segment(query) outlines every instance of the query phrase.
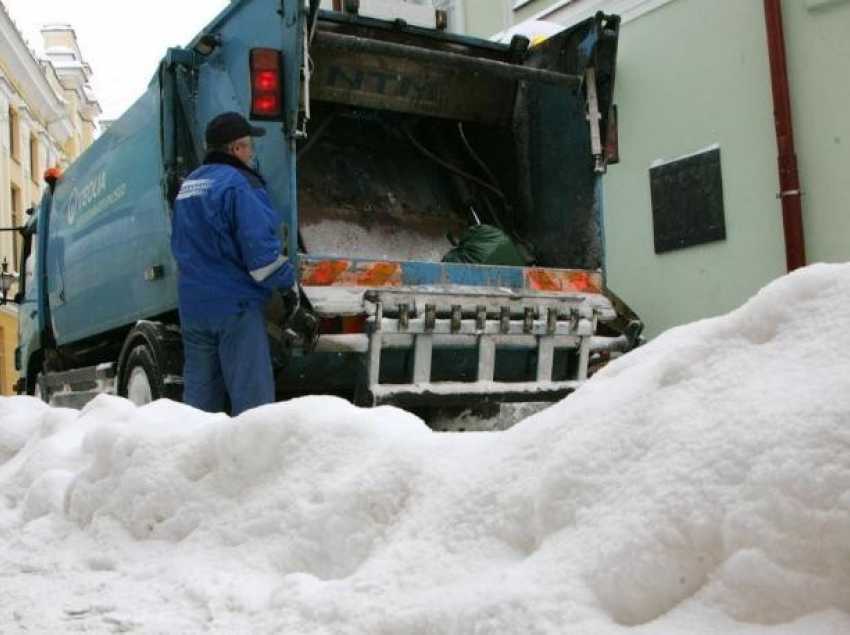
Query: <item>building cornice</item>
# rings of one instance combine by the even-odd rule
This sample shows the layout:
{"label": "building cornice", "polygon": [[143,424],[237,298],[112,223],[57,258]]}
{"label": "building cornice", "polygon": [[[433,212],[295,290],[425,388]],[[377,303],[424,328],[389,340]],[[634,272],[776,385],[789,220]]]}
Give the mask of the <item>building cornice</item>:
{"label": "building cornice", "polygon": [[75,135],[75,130],[68,116],[63,116],[61,118],[48,122],[48,131],[53,138],[60,142],[63,142]]}
{"label": "building cornice", "polygon": [[621,16],[624,23],[628,22],[675,0],[560,0],[530,17],[529,20],[545,20],[554,21],[565,24],[573,24],[590,17],[600,11]]}
{"label": "building cornice", "polygon": [[4,95],[8,101],[14,100],[15,94],[14,88],[9,82],[7,78],[3,74],[0,70],[0,94]]}
{"label": "building cornice", "polygon": [[63,100],[56,94],[44,74],[41,67],[1,3],[0,6],[0,59],[3,65],[3,69],[14,81],[13,87],[18,90],[29,105],[36,112],[38,117],[49,123],[66,116]]}

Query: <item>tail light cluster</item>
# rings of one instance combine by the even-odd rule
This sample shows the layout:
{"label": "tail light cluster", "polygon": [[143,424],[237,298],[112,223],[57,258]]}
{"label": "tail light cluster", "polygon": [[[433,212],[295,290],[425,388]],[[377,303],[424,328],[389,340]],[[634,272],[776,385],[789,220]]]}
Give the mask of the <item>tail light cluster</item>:
{"label": "tail light cluster", "polygon": [[253,48],[250,52],[251,104],[251,119],[281,120],[283,112],[282,67],[281,52],[275,49],[261,48]]}

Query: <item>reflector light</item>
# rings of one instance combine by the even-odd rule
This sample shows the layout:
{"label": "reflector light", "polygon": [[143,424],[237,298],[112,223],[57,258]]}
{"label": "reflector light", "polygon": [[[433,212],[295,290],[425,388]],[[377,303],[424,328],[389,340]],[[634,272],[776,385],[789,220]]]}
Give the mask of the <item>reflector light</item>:
{"label": "reflector light", "polygon": [[365,328],[367,316],[364,314],[352,316],[341,316],[321,317],[319,321],[319,330],[321,334],[329,335],[348,334],[357,334],[365,332]]}
{"label": "reflector light", "polygon": [[353,316],[342,316],[342,334],[353,334],[365,332],[365,327],[367,316],[364,314],[361,315]]}
{"label": "reflector light", "polygon": [[273,49],[257,49],[250,50],[251,112],[251,117],[255,119],[282,120],[283,111],[282,106],[281,54],[279,50]]}

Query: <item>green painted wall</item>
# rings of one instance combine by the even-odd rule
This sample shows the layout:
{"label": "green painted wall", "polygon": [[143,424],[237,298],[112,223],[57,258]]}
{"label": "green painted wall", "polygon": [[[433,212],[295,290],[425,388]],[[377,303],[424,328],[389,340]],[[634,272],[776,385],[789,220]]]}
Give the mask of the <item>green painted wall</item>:
{"label": "green painted wall", "polygon": [[818,10],[807,11],[806,3],[798,0],[783,0],[789,72],[792,94],[792,108],[801,184],[805,194],[802,200],[808,262],[850,260],[850,0],[836,1]]}
{"label": "green painted wall", "polygon": [[[782,230],[771,91],[762,2],[714,0],[708,13],[702,0],[678,0],[624,25],[621,35],[616,97],[619,103],[622,165],[613,166],[605,179],[608,282],[644,317],[650,336],[673,326],[734,309],[769,281],[785,273],[784,237]],[[803,199],[804,228],[808,261],[850,261],[850,198],[846,193],[850,158],[850,1],[839,2],[818,11],[809,11],[800,0],[784,0],[783,5],[794,123]],[[648,169],[655,158],[672,158],[712,144],[720,143],[728,240],[660,255],[653,254]]]}
{"label": "green painted wall", "polygon": [[505,27],[505,13],[500,0],[464,0],[464,5],[466,32],[471,35],[487,38],[500,31]]}
{"label": "green painted wall", "polygon": [[[733,0],[713,0],[710,12],[703,0],[678,0],[626,24],[621,32],[616,93],[620,108],[620,164],[611,167],[605,179],[605,219],[609,284],[644,318],[650,336],[681,323],[729,311],[751,296],[755,290],[784,272],[784,252],[780,210],[775,195],[778,189],[775,142],[762,3]],[[689,154],[716,143],[720,145],[727,240],[655,255],[648,169],[654,161]]]}

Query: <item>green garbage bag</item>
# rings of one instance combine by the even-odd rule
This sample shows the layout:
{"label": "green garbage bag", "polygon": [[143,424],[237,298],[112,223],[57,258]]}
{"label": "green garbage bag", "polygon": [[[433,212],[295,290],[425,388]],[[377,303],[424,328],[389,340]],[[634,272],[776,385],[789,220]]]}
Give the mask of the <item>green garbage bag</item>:
{"label": "green garbage bag", "polygon": [[520,252],[509,237],[501,229],[485,224],[468,227],[456,246],[443,255],[442,262],[466,263],[492,265],[524,266],[526,263]]}

